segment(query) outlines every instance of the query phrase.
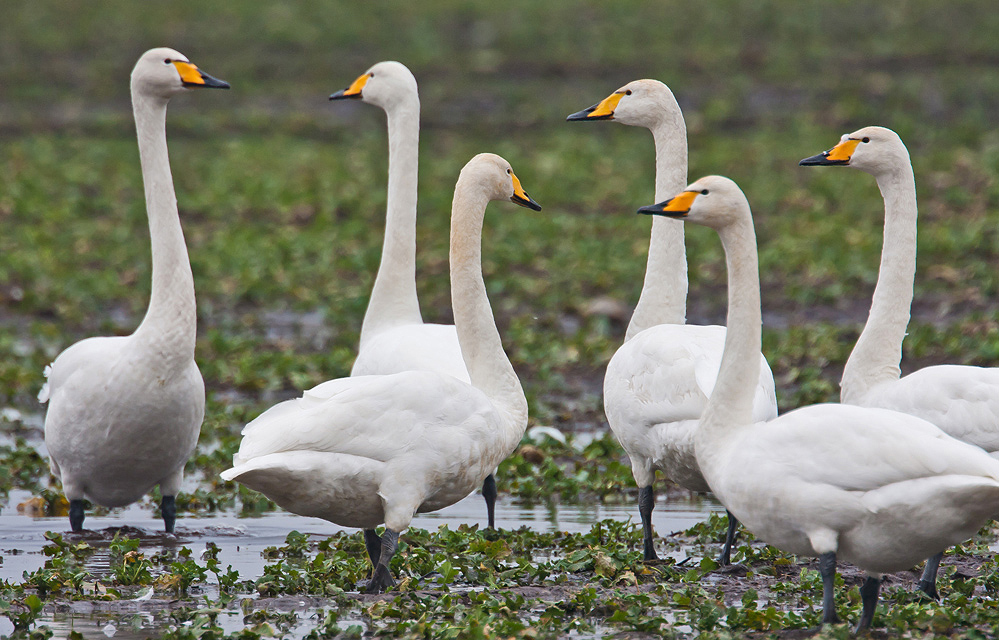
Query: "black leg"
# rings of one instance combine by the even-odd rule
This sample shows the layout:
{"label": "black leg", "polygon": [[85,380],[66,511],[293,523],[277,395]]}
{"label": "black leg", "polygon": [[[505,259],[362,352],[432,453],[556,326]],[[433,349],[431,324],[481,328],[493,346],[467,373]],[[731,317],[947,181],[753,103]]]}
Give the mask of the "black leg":
{"label": "black leg", "polygon": [[372,572],[374,568],[378,563],[381,551],[382,540],[381,538],[374,529],[364,529],[364,539],[367,552],[372,565]]}
{"label": "black leg", "polygon": [[372,577],[365,590],[366,593],[381,593],[395,584],[390,571],[389,566],[390,561],[397,549],[399,533],[386,529],[385,533],[381,537],[382,543],[378,562],[374,570]]}
{"label": "black leg", "polygon": [[83,499],[70,500],[69,517],[72,531],[79,534],[83,529],[83,524],[85,516],[84,503]]}
{"label": "black leg", "polygon": [[658,559],[654,546],[654,535],[651,520],[651,515],[655,505],[655,496],[653,486],[650,485],[639,489],[639,496],[638,500],[639,508],[643,529],[644,560],[649,561]]}
{"label": "black leg", "polygon": [[836,572],[836,556],[835,552],[828,552],[820,556],[819,561],[819,567],[823,582],[823,624],[835,624],[839,622],[835,607],[834,594],[834,584]]}
{"label": "black leg", "polygon": [[861,587],[860,592],[862,599],[862,616],[854,633],[859,633],[868,629],[872,622],[879,596],[880,579],[868,576]]}
{"label": "black leg", "polygon": [[488,528],[495,529],[495,505],[498,494],[494,475],[490,474],[485,479],[482,486],[482,494],[487,506]]}
{"label": "black leg", "polygon": [[943,551],[933,556],[926,561],[925,568],[917,588],[934,600],[938,600],[939,596],[936,587],[936,579],[939,566],[943,556]]}
{"label": "black leg", "polygon": [[163,496],[161,500],[161,513],[164,521],[166,533],[174,533],[176,516],[175,496]]}
{"label": "black leg", "polygon": [[728,521],[727,533],[725,542],[718,560],[719,566],[727,566],[731,564],[731,550],[736,538],[738,524],[738,520],[730,511],[726,510]]}

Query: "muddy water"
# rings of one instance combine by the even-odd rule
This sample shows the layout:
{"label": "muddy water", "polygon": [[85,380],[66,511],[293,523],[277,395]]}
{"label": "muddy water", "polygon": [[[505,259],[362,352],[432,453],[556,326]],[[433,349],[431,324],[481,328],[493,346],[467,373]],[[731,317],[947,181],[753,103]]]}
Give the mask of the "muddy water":
{"label": "muddy water", "polygon": [[[220,546],[219,561],[223,567],[230,565],[246,580],[261,576],[265,562],[260,553],[265,547],[282,545],[290,530],[322,536],[342,529],[325,521],[280,512],[244,519],[231,514],[178,518],[176,539],[162,535],[162,523],[148,510],[133,506],[102,517],[88,516],[84,526],[96,534],[83,537],[100,549],[100,534],[111,537],[108,530],[128,526],[140,530],[130,532],[143,538],[142,551],[150,555],[166,548],[189,547],[199,559],[208,540]],[[112,611],[98,603],[64,601],[47,607],[38,622],[54,630],[54,638],[66,638],[72,630],[97,640],[109,637],[129,640],[149,637],[169,623],[169,608],[159,597],[143,600],[143,590],[130,594],[138,599],[116,603]],[[501,497],[496,504],[496,524],[501,530],[526,526],[539,531],[587,532],[595,522],[605,519],[638,521],[637,505],[563,505],[556,507],[518,505]],[[23,572],[36,570],[44,564],[45,531],[68,532],[67,518],[31,518],[6,507],[0,515],[0,580],[21,581]],[[682,499],[660,500],[653,514],[656,531],[660,536],[689,527],[723,508],[710,497],[694,496]],[[417,515],[411,526],[432,530],[444,525],[454,528],[461,524],[486,525],[484,501],[475,493],[455,505],[434,513]],[[290,636],[303,636],[314,624],[315,607],[301,598],[286,598],[267,603],[267,609],[296,611],[300,621]],[[219,614],[218,623],[229,633],[244,627],[242,609],[236,604]],[[86,565],[93,574],[103,573],[108,567],[107,551],[97,551]],[[191,596],[213,598],[217,595],[213,584],[192,587]],[[0,637],[13,631],[8,620],[0,618]],[[8,504],[12,505],[29,496],[13,492]],[[683,549],[673,552],[683,556]]]}

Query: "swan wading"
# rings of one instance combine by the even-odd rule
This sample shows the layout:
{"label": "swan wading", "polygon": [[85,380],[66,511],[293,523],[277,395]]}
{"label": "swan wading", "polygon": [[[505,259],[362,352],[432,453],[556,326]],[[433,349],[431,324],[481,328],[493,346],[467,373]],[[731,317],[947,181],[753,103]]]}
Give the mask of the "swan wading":
{"label": "swan wading", "polygon": [[149,223],[152,254],[152,282],[150,303],[146,316],[132,335],[120,337],[94,337],[78,342],[62,352],[46,370],[47,382],[39,394],[39,401],[48,403],[44,427],[45,441],[53,474],[60,480],[69,503],[71,530],[82,531],[85,499],[107,507],[128,506],[158,484],[162,496],[161,511],[167,533],[175,530],[175,496],[180,487],[185,463],[195,449],[204,415],[205,387],[194,357],[196,334],[196,307],[193,277],[179,218],[168,156],[165,128],[168,99],[190,88],[229,88],[228,84],[203,73],[181,53],[164,47],[144,52],[131,74],[131,92]]}
{"label": "swan wading", "polygon": [[[413,370],[429,370],[451,375],[467,383],[469,379],[454,326],[423,322],[416,290],[415,271],[420,102],[415,77],[405,65],[394,61],[379,62],[356,79],[350,86],[329,96],[330,100],[357,99],[380,107],[386,112],[389,144],[389,168],[385,232],[381,260],[360,332],[359,351],[350,375],[381,375]],[[483,481],[482,494],[486,502],[488,527],[494,528],[497,491],[493,473]]]}
{"label": "swan wading", "polygon": [[[656,559],[651,516],[655,503],[654,482],[657,469],[671,482],[690,490],[705,492],[709,490],[695,460],[693,438],[697,425],[715,383],[725,338],[725,327],[685,324],[687,283],[683,223],[658,216],[653,221],[646,274],[643,288],[626,335],[626,340],[609,362],[604,381],[604,407],[609,426],[628,454],[639,493],[639,509],[643,526],[644,560]],[[683,189],[687,179],[687,144],[684,118],[671,90],[659,80],[644,79],[628,83],[596,105],[567,117],[569,121],[613,120],[624,124],[648,128],[652,132],[656,150],[656,201],[661,201]],[[754,420],[765,421],[777,416],[774,378],[765,358],[760,354],[760,373],[754,401]],[[729,528],[718,562],[728,565],[737,523],[729,511]]]}
{"label": "swan wading", "polygon": [[833,589],[837,559],[851,562],[868,573],[860,592],[863,608],[857,631],[869,628],[874,615],[882,574],[907,569],[950,546],[971,538],[985,522],[999,513],[999,462],[981,449],[956,439],[921,418],[890,410],[838,404],[819,404],[796,409],[764,424],[752,421],[753,386],[745,382],[757,379],[761,336],[760,288],[755,234],[748,201],[735,183],[726,178],[711,175],[696,182],[674,198],[638,212],[675,217],[716,229],[726,252],[729,304],[725,350],[716,384],[695,435],[697,462],[714,494],[756,537],[789,553],[818,557],[824,587],[823,622],[837,622]]}
{"label": "swan wading", "polygon": [[[479,154],[463,167],[455,188],[452,212],[450,263],[455,324],[470,382],[436,371],[416,370],[387,375],[358,376],[329,381],[305,392],[303,396],[274,406],[246,426],[232,467],[221,474],[224,480],[236,480],[266,495],[282,507],[297,514],[322,518],[343,526],[363,528],[373,571],[367,592],[380,592],[394,584],[389,567],[401,531],[408,527],[414,513],[438,510],[465,498],[519,443],[527,426],[528,407],[520,382],[504,351],[486,293],[481,270],[481,236],[484,211],[489,200],[508,200],[538,211],[541,207],[528,196],[507,162],[494,154]],[[379,537],[374,528],[384,522],[386,529]]]}
{"label": "swan wading", "polygon": [[[844,136],[832,150],[799,161],[801,166],[851,166],[873,175],[883,196],[885,207],[884,241],[878,280],[868,320],[845,366],[841,384],[841,403],[868,407],[881,407],[921,417],[931,422],[953,437],[980,447],[995,457],[999,457],[999,369],[959,365],[929,366],[901,378],[902,345],[910,315],[917,249],[917,206],[914,176],[907,148],[895,132],[882,127],[867,127]],[[928,560],[918,587],[933,598],[937,599],[936,576],[942,553]]]}

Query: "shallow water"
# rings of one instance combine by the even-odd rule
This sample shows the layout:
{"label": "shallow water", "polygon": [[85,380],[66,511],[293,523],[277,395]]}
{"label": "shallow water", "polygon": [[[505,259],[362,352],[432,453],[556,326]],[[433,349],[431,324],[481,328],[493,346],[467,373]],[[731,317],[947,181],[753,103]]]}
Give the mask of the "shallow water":
{"label": "shallow water", "polygon": [[[178,517],[176,539],[162,535],[162,521],[154,518],[152,512],[134,505],[102,517],[87,516],[85,528],[98,533],[125,526],[140,528],[143,552],[150,555],[166,548],[189,547],[199,559],[208,541],[218,544],[221,567],[231,565],[244,580],[260,577],[266,562],[261,555],[263,548],[283,545],[289,531],[294,530],[320,537],[344,529],[323,520],[293,515],[282,511],[245,519],[229,513],[203,517]],[[149,637],[169,622],[169,608],[158,595],[152,600],[119,601],[113,614],[94,603],[61,601],[56,606],[48,605],[37,621],[53,630],[55,638],[66,638],[72,630],[97,640],[109,637],[129,640]],[[610,519],[638,522],[637,504],[612,505],[596,504],[526,507],[501,496],[496,505],[496,522],[498,529],[513,529],[525,526],[541,531],[586,532],[599,520]],[[45,531],[68,532],[68,518],[30,517],[7,507],[0,516],[0,579],[20,582],[24,571],[33,571],[44,565]],[[652,521],[659,537],[687,528],[724,508],[710,497],[695,496],[658,502]],[[445,524],[453,529],[462,524],[486,526],[485,505],[480,495],[473,494],[454,505],[433,513],[416,515],[411,526],[434,530]],[[315,625],[316,608],[305,598],[291,597],[268,603],[268,609],[296,611],[300,620],[289,636],[300,637]],[[219,612],[217,622],[229,633],[244,628],[243,612],[237,603],[229,609]],[[91,573],[101,573],[108,568],[108,552],[99,550],[86,563]],[[216,597],[213,584],[191,587],[191,597]],[[6,635],[13,630],[8,620],[0,618],[0,635]],[[30,496],[13,491],[8,504],[13,505]],[[100,548],[100,541],[83,538]],[[672,552],[682,560],[683,549]]]}
{"label": "shallow water", "polygon": [[[222,566],[231,565],[245,580],[260,576],[265,563],[260,554],[265,547],[282,545],[291,529],[321,537],[336,531],[353,531],[316,518],[303,517],[281,511],[244,519],[232,514],[219,514],[202,517],[178,517],[175,541],[162,536],[162,521],[154,518],[152,512],[134,505],[102,517],[88,516],[84,526],[91,531],[127,526],[138,528],[152,538],[142,546],[147,554],[157,551],[165,544],[176,547],[185,546],[200,554],[209,540],[221,547],[218,558]],[[637,504],[593,504],[526,507],[499,496],[496,506],[496,524],[498,529],[514,529],[524,526],[540,531],[586,532],[596,522],[606,519],[639,522]],[[44,536],[47,531],[66,533],[70,527],[66,517],[29,517],[7,507],[0,515],[0,579],[20,580],[23,571],[34,571],[44,564],[45,556],[40,552],[47,542]],[[671,532],[685,529],[724,509],[710,496],[692,496],[684,499],[660,500],[653,512],[653,522],[657,535],[664,536]],[[486,511],[482,496],[472,494],[456,504],[433,513],[417,514],[412,523],[413,527],[434,530],[445,524],[453,529],[462,524],[486,526]],[[9,504],[13,505],[27,497],[28,493],[12,492]]]}

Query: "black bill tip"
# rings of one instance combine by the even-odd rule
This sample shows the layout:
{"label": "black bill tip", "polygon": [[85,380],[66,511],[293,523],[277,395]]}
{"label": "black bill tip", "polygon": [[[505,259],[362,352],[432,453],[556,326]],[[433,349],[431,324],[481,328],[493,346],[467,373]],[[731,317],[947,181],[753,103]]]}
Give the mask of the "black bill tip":
{"label": "black bill tip", "polygon": [[206,88],[231,89],[231,85],[227,82],[199,71],[203,83],[184,83],[186,87],[197,88]]}
{"label": "black bill tip", "polygon": [[537,211],[542,210],[542,206],[525,193],[526,198],[518,195],[511,196],[511,201],[521,206]]}
{"label": "black bill tip", "polygon": [[594,117],[589,114],[593,113],[599,105],[595,105],[567,116],[566,121],[595,121],[613,119],[613,113]]}
{"label": "black bill tip", "polygon": [[349,99],[358,99],[361,97],[361,93],[347,94],[348,89],[344,89],[334,93],[329,96],[330,101],[336,100]]}
{"label": "black bill tip", "polygon": [[648,215],[657,215],[672,218],[682,218],[687,215],[688,211],[668,211],[664,210],[670,201],[667,201],[652,205],[644,206],[638,209],[636,213]]}
{"label": "black bill tip", "polygon": [[799,166],[828,166],[847,165],[849,161],[847,160],[828,160],[828,152],[824,152],[813,156],[799,160]]}

